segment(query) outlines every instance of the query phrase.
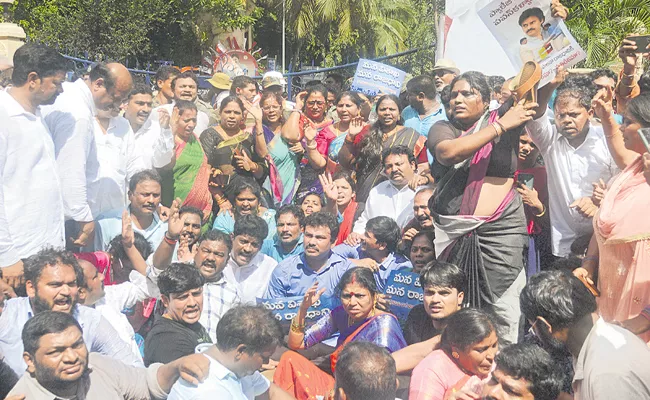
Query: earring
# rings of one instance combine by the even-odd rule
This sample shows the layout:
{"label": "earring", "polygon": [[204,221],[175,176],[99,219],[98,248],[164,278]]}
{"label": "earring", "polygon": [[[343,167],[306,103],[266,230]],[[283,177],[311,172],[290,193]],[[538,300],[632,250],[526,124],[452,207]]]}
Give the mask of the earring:
{"label": "earring", "polygon": [[452,352],[452,357],[456,359],[460,358],[459,357],[459,354],[457,352],[453,351]]}

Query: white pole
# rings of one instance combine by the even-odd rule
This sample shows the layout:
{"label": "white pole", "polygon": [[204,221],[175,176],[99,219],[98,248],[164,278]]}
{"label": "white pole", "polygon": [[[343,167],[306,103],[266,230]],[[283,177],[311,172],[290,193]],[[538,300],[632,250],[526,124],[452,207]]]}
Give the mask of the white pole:
{"label": "white pole", "polygon": [[286,45],[286,35],[285,33],[286,29],[285,24],[286,12],[285,7],[286,9],[286,0],[283,0],[283,4],[282,9],[283,7],[282,24],[282,72],[283,74],[286,70],[285,65],[286,53],[285,55],[286,49],[285,50]]}

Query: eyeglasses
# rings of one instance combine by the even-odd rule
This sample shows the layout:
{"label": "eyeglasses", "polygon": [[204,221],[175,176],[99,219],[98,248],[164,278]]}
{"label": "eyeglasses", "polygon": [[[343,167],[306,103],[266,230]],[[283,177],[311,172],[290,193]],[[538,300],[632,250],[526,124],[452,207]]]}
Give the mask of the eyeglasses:
{"label": "eyeglasses", "polygon": [[321,101],[310,101],[306,103],[308,107],[309,106],[312,107],[316,105],[320,106],[324,106],[325,104],[325,102]]}

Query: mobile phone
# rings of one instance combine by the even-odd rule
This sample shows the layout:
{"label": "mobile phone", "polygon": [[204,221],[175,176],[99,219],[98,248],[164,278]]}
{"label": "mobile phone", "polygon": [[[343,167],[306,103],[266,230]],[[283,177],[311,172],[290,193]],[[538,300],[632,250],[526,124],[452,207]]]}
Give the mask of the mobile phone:
{"label": "mobile phone", "polygon": [[637,131],[648,152],[650,152],[650,128],[641,128]]}
{"label": "mobile phone", "polygon": [[649,51],[648,49],[648,45],[650,45],[650,35],[640,35],[638,36],[632,36],[627,38],[627,39],[632,41],[636,44],[637,50],[636,48],[635,53],[645,53]]}
{"label": "mobile phone", "polygon": [[517,182],[521,184],[526,186],[529,190],[532,190],[534,186],[534,175],[529,173],[519,173],[517,177]]}
{"label": "mobile phone", "polygon": [[594,297],[599,297],[600,295],[600,293],[598,289],[592,284],[587,281],[584,277],[580,276],[578,278],[587,288]]}

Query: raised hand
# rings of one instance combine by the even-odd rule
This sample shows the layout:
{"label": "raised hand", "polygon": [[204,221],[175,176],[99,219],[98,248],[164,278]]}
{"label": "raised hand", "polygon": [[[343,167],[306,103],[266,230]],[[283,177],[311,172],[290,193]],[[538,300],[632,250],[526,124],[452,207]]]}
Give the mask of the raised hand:
{"label": "raised hand", "polygon": [[500,124],[504,127],[506,131],[519,127],[532,120],[536,113],[535,109],[539,106],[537,103],[530,102],[526,103],[524,98],[518,102],[518,103],[505,113],[503,117],[499,119]]}
{"label": "raised hand", "polygon": [[559,86],[562,82],[563,83],[568,75],[568,71],[562,66],[561,65],[557,67],[555,76],[553,78],[550,82],[549,84],[555,87]]}
{"label": "raised hand", "polygon": [[254,117],[256,121],[261,121],[263,117],[263,113],[259,105],[256,105],[247,100],[244,100],[243,103],[245,108],[248,112],[250,114]]}
{"label": "raised hand", "polygon": [[189,245],[189,239],[181,237],[179,243],[177,253],[177,257],[179,262],[192,262],[196,253],[196,245],[194,250],[190,250]]}
{"label": "raised hand", "polygon": [[627,38],[622,41],[620,48],[619,46],[618,54],[624,65],[626,65],[634,69],[637,63],[637,59],[640,54],[636,52],[637,48],[635,42]]}
{"label": "raised hand", "polygon": [[182,203],[181,198],[176,198],[173,202],[170,208],[170,215],[167,223],[168,227],[167,233],[168,237],[175,240],[179,238],[183,227],[184,222],[180,215],[179,210]]}
{"label": "raised hand", "polygon": [[[171,119],[170,115],[167,110],[161,107],[158,111],[159,122],[162,129],[170,129],[170,119]],[[178,118],[178,110],[174,107],[174,111],[176,115],[176,118]]]}
{"label": "raised hand", "polygon": [[563,6],[559,0],[552,0],[551,3],[551,7],[552,17],[555,18],[559,18],[563,20],[566,20],[568,16],[568,9],[564,6]]}
{"label": "raised hand", "polygon": [[236,165],[239,169],[246,171],[253,171],[255,168],[255,163],[253,162],[245,151],[242,151],[240,156],[236,154],[232,157],[235,159]]}
{"label": "raised hand", "polygon": [[307,94],[307,92],[305,91],[301,91],[297,96],[295,100],[296,105],[295,108],[299,110],[302,110],[304,107]]}
{"label": "raised hand", "polygon": [[320,299],[321,295],[325,292],[326,288],[323,288],[319,290],[318,285],[318,281],[316,281],[307,291],[304,296],[300,307],[305,311],[309,309],[312,306]]}
{"label": "raised hand", "polygon": [[324,193],[328,199],[332,201],[332,202],[336,202],[338,195],[338,191],[330,173],[328,172],[319,175],[319,180],[323,188]]}
{"label": "raised hand", "polygon": [[402,237],[402,241],[412,241],[413,239],[419,232],[416,228],[411,228],[404,232],[404,233]]}
{"label": "raised hand", "polygon": [[596,95],[592,101],[592,108],[597,117],[603,120],[610,117],[613,111],[612,101],[613,97],[612,89],[608,86],[607,88],[601,89]]}
{"label": "raised hand", "polygon": [[122,214],[122,232],[121,230],[122,240],[121,238],[122,243],[125,248],[131,248],[134,244],[135,238],[133,229],[132,224],[132,220],[130,214],[126,208]]}
{"label": "raised hand", "polygon": [[354,118],[350,121],[350,123],[348,132],[348,136],[352,139],[354,139],[362,130],[365,124],[365,123],[362,117],[358,116]]}

